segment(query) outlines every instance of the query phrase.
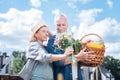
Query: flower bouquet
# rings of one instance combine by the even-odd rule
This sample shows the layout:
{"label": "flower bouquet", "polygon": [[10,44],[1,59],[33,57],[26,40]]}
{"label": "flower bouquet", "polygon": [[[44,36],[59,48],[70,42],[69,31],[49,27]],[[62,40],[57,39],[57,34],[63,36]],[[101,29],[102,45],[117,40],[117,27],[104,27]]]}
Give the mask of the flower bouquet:
{"label": "flower bouquet", "polygon": [[[73,33],[69,34],[64,33],[59,36],[60,39],[58,47],[60,49],[65,50],[67,47],[72,46],[74,51],[70,56],[71,60],[72,58],[73,63],[76,63],[76,59],[75,59],[74,55],[80,52],[80,50],[86,47],[86,51],[85,49],[86,52],[90,51],[94,51],[94,53],[92,53],[96,55],[96,57],[90,60],[92,61],[89,63],[82,62],[82,65],[85,66],[89,66],[93,67],[97,66],[102,63],[102,62],[104,58],[105,47],[104,44],[103,39],[98,35],[93,33],[84,35],[80,40],[74,40],[73,37]],[[95,37],[99,40],[98,41],[94,40],[95,39],[91,37],[94,36]]]}
{"label": "flower bouquet", "polygon": [[64,33],[59,36],[59,40],[60,40],[57,48],[55,49],[58,49],[65,50],[67,47],[72,46],[74,51],[70,56],[70,60],[71,59],[73,63],[76,63],[76,59],[75,59],[74,55],[80,52],[80,51],[84,46],[84,44],[82,44],[81,45],[80,40],[74,40],[73,37],[73,33],[69,34]]}
{"label": "flower bouquet", "polygon": [[80,50],[84,45],[85,44],[81,44],[80,40],[74,40],[73,37],[73,33],[69,34],[64,33],[60,35],[59,38],[60,40],[58,45],[58,49],[60,49],[65,50],[67,47],[72,46],[74,50],[74,53],[72,54],[78,54],[76,53],[80,52]]}

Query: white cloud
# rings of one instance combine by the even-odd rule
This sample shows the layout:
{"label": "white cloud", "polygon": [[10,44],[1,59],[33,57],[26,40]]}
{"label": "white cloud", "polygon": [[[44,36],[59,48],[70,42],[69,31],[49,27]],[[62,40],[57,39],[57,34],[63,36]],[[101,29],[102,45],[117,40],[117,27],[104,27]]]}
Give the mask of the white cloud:
{"label": "white cloud", "polygon": [[1,41],[0,43],[0,47],[2,45]]}
{"label": "white cloud", "polygon": [[62,14],[66,16],[66,15],[59,10],[60,9],[56,9],[52,11],[52,14],[56,15],[54,16],[61,14]]}
{"label": "white cloud", "polygon": [[105,56],[110,55],[108,56],[113,56],[115,58],[119,59],[120,57],[120,42],[116,42],[118,41],[115,42],[111,43],[113,42],[109,43],[105,43],[106,52],[105,50]]}
{"label": "white cloud", "polygon": [[11,8],[7,11],[9,12],[4,13],[0,13],[0,18],[3,20],[0,20],[0,26],[1,24],[0,29],[1,27],[0,32],[1,37],[0,42],[2,42],[2,44],[0,44],[1,49],[2,48],[4,44],[4,49],[11,49],[15,48],[14,49],[18,48],[18,50],[25,49],[23,46],[26,46],[24,45],[28,43],[25,42],[29,42],[29,40],[31,32],[30,30],[32,25],[33,25],[34,22],[42,18],[42,16],[43,12],[37,9],[32,8],[32,9],[24,11],[20,11],[14,8]]}
{"label": "white cloud", "polygon": [[93,8],[95,9],[86,10],[82,10],[79,15],[80,21],[82,23],[87,23],[89,25],[94,23],[95,21],[95,17],[96,17],[98,13],[102,12],[102,9],[97,9]]}
{"label": "white cloud", "polygon": [[113,55],[118,58],[116,55],[119,54],[119,58],[120,56],[119,52],[120,48],[120,38],[119,40],[120,34],[119,35],[120,29],[120,23],[116,20],[112,18],[104,18],[103,20],[97,21],[96,22],[96,17],[100,11],[101,13],[102,11],[102,9],[92,9],[88,10],[82,10],[79,15],[80,22],[80,26],[79,24],[78,28],[75,28],[75,26],[73,26],[74,31],[76,32],[75,36],[77,36],[74,38],[78,39],[82,39],[80,38],[86,34],[91,33],[95,33],[101,36],[101,39],[102,37],[105,43],[106,48],[107,46],[106,52],[105,54],[109,55],[110,52],[110,55]]}
{"label": "white cloud", "polygon": [[[79,38],[85,34],[90,33],[96,33],[103,37],[113,37],[117,35],[118,36],[120,36],[119,34],[120,30],[119,26],[120,28],[120,23],[118,22],[114,19],[110,18],[106,18],[102,20],[98,21],[96,21],[96,18],[99,12],[102,12],[102,9],[91,9],[89,10],[85,10],[81,11],[79,15],[80,23],[79,28],[78,26],[78,31],[76,32],[79,32],[75,34],[79,35],[78,34],[80,35],[76,38]],[[111,33],[112,31],[112,35]]]}
{"label": "white cloud", "polygon": [[72,26],[71,28],[71,32],[73,32],[75,34],[73,36],[75,40],[77,36],[75,33],[78,31],[77,30],[77,26]]}
{"label": "white cloud", "polygon": [[82,10],[78,16],[80,20],[80,24],[77,30],[78,30],[76,34],[78,35],[78,34],[80,35],[76,38],[79,38],[85,34],[88,33],[88,29],[89,31],[91,27],[91,25],[92,27],[95,22],[95,17],[97,17],[97,14],[100,12],[102,12],[102,9],[91,9],[89,10]]}
{"label": "white cloud", "polygon": [[[90,32],[94,32],[99,34],[103,37],[108,37],[106,36],[111,37],[112,37],[116,35],[119,36],[120,36],[119,34],[120,30],[119,26],[120,28],[120,23],[119,23],[114,19],[108,18],[106,18],[98,22],[95,22],[92,26],[91,24]],[[111,34],[111,32],[112,32],[112,33]]]}
{"label": "white cloud", "polygon": [[68,6],[74,9],[78,7],[75,5],[75,4],[79,2],[83,4],[86,4],[92,1],[93,0],[72,0],[68,1],[70,0],[64,0],[66,1]]}
{"label": "white cloud", "polygon": [[52,15],[53,13],[55,17],[54,16],[54,21],[56,19],[58,15],[62,14],[66,16],[66,15],[59,10],[60,9],[56,9],[52,11]]}
{"label": "white cloud", "polygon": [[32,6],[37,8],[41,6],[41,4],[40,0],[30,0],[30,1],[32,5]]}
{"label": "white cloud", "polygon": [[107,4],[111,9],[113,6],[113,4],[111,0],[107,0]]}
{"label": "white cloud", "polygon": [[120,52],[120,42],[115,42],[113,43],[107,43],[105,44],[106,48],[106,52],[109,53],[115,53]]}
{"label": "white cloud", "polygon": [[9,43],[3,42],[2,43],[0,46],[1,47],[0,51],[5,52],[9,53],[7,54],[10,55],[12,51],[26,51],[28,47],[27,48],[28,44],[28,41],[27,43],[23,45],[21,42],[21,44],[17,43],[19,44],[13,44],[13,42]]}
{"label": "white cloud", "polygon": [[59,9],[56,9],[51,12],[55,15],[57,15],[61,14],[61,11]]}
{"label": "white cloud", "polygon": [[[93,0],[80,0],[81,3],[82,2],[84,4],[86,4],[92,1]],[[78,0],[78,1],[79,1],[79,0]]]}
{"label": "white cloud", "polygon": [[71,32],[75,33],[77,29],[77,26],[72,26],[71,31]]}
{"label": "white cloud", "polygon": [[68,1],[67,5],[72,8],[74,9],[78,7],[73,4],[75,3],[69,2]]}
{"label": "white cloud", "polygon": [[48,2],[48,0],[44,0],[42,1]]}
{"label": "white cloud", "polygon": [[[16,32],[22,31],[26,31],[30,29],[29,28],[33,22],[34,22],[39,19],[41,19],[42,11],[40,11],[36,9],[32,9],[28,11],[20,11],[14,8],[10,8],[8,12],[4,14],[0,14],[0,18],[4,19],[6,21],[0,21],[1,29],[0,28],[0,33],[4,35],[11,35],[15,33]],[[32,15],[29,15],[30,14]]]}
{"label": "white cloud", "polygon": [[105,56],[112,56],[117,59],[120,59],[120,52],[117,53],[117,54],[113,52],[114,53],[105,53]]}

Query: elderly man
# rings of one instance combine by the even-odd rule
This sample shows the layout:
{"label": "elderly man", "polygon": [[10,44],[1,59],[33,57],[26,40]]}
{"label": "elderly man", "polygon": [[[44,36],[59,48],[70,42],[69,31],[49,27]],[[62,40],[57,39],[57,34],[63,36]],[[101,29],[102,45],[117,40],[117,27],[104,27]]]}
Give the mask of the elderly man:
{"label": "elderly man", "polygon": [[[58,36],[62,33],[66,33],[68,28],[68,23],[67,18],[62,14],[60,14],[56,16],[55,19],[55,23],[56,33],[57,31],[56,35],[53,35],[53,36],[49,38],[47,46],[47,50],[49,53],[58,54],[63,54],[64,52],[64,51],[59,49],[55,50],[55,48],[58,46],[54,45],[54,43],[55,41]],[[54,78],[54,80],[59,80],[57,78],[59,74],[62,74],[64,80],[73,80],[72,76],[73,77],[72,72],[72,68],[71,64],[72,62],[69,58],[67,59],[54,62],[53,63]],[[77,72],[78,74],[76,75],[79,77],[74,80],[82,80],[81,70],[80,66],[80,62],[78,62],[77,68]],[[88,59],[88,55],[86,54],[82,55],[81,54],[81,58],[79,58],[79,61],[83,62],[83,61],[87,61]]]}

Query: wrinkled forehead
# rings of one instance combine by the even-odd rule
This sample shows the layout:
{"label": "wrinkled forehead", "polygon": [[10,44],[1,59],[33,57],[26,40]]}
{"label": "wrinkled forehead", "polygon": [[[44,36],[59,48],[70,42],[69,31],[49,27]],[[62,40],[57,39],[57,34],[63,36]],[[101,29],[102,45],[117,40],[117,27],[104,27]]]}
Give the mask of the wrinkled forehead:
{"label": "wrinkled forehead", "polygon": [[57,19],[56,18],[55,24],[62,23],[68,24],[66,17],[62,16],[60,17]]}
{"label": "wrinkled forehead", "polygon": [[62,20],[67,20],[65,16],[57,16],[55,20],[55,21]]}

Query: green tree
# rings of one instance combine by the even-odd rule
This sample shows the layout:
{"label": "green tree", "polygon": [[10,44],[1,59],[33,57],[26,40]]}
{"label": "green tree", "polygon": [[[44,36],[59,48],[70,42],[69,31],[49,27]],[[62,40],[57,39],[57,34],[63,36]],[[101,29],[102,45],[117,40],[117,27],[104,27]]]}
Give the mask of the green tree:
{"label": "green tree", "polygon": [[25,57],[26,53],[27,52],[14,51],[13,51],[12,55],[14,56],[13,63],[13,70],[15,74],[19,73],[23,67],[26,62],[26,55]]}
{"label": "green tree", "polygon": [[103,63],[102,62],[102,67],[104,67],[109,70],[110,70],[110,71],[115,78],[115,80],[120,80],[120,60],[118,59],[116,59],[111,56],[106,56]]}

